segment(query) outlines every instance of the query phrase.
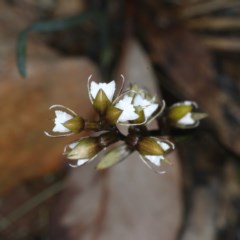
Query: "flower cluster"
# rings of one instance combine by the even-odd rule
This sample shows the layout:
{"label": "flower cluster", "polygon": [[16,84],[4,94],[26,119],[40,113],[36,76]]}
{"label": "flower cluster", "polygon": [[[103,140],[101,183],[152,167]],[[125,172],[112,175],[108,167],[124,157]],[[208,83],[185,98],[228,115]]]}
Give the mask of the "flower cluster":
{"label": "flower cluster", "polygon": [[[92,136],[83,137],[67,145],[64,150],[64,155],[71,161],[70,165],[74,167],[83,165],[92,161],[103,150],[107,150],[97,166],[98,170],[107,168],[123,160],[134,151],[138,152],[142,160],[145,164],[156,172],[163,173],[163,163],[170,163],[166,158],[167,154],[174,150],[175,144],[165,136],[155,136],[147,129],[148,124],[159,116],[169,125],[176,128],[193,128],[199,125],[199,120],[205,118],[206,114],[193,111],[198,108],[197,103],[190,101],[179,102],[166,109],[165,101],[158,103],[155,97],[151,96],[147,90],[139,88],[137,85],[131,85],[128,90],[123,91],[124,82],[124,78],[121,74],[122,80],[120,90],[116,93],[116,82],[112,81],[108,83],[98,83],[92,80],[90,75],[88,82],[88,89],[89,97],[93,107],[98,114],[98,119],[95,121],[86,120],[70,109],[61,105],[54,105],[49,108],[55,112],[54,126],[51,133],[45,132],[46,136],[55,137],[69,136],[80,133],[84,130],[92,131],[98,133]],[[128,134],[125,135],[119,130],[118,125],[128,126]]]}

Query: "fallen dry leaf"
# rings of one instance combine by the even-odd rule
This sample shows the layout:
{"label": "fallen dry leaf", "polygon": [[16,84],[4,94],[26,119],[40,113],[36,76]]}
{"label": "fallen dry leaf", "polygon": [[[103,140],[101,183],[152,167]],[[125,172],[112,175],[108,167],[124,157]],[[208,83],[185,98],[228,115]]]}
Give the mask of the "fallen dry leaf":
{"label": "fallen dry leaf", "polygon": [[93,112],[88,98],[87,87],[87,79],[90,74],[94,74],[97,78],[98,74],[93,64],[86,59],[65,59],[60,57],[48,58],[47,56],[44,58],[37,58],[33,59],[29,58],[28,64],[29,76],[27,79],[22,79],[19,75],[14,64],[9,65],[0,76],[0,100],[4,103],[1,108],[0,119],[1,136],[0,144],[1,148],[0,163],[0,173],[1,193],[17,184],[23,180],[32,178],[46,173],[62,166],[61,155],[62,149],[67,140],[53,139],[49,138],[44,135],[44,131],[51,128],[54,115],[47,109],[54,104],[63,104],[73,109],[84,117],[90,117]]}
{"label": "fallen dry leaf", "polygon": [[[137,154],[133,154],[124,161],[104,172],[96,172],[93,167],[97,160],[93,163],[72,171],[66,184],[66,188],[63,194],[59,204],[55,210],[53,221],[54,226],[51,232],[52,239],[66,239],[70,240],[85,239],[102,239],[106,240],[134,239],[147,239],[154,240],[156,239],[175,240],[180,230],[182,213],[181,183],[180,172],[177,154],[175,153],[170,157],[174,164],[165,175],[159,175],[148,169],[142,162]],[[134,41],[130,41],[126,49],[126,54],[122,60],[121,68],[116,72],[124,74],[127,80],[148,87],[151,92],[157,93],[154,81],[154,76],[147,58],[143,51],[138,43]]]}

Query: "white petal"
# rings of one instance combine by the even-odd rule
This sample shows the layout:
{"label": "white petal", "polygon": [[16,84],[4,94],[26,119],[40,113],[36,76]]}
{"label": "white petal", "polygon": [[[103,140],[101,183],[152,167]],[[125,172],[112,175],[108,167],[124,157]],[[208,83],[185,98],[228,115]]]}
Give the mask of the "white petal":
{"label": "white petal", "polygon": [[65,128],[62,124],[56,124],[52,130],[54,132],[58,132],[65,133],[69,132],[69,129]]}
{"label": "white petal", "polygon": [[198,108],[198,104],[196,102],[192,101],[185,101],[184,100],[183,105],[190,106],[192,105],[193,106],[196,108]]}
{"label": "white petal", "polygon": [[62,124],[69,120],[73,118],[73,116],[65,112],[58,110],[56,110],[55,113],[56,116],[54,121],[55,125],[52,131],[55,132],[69,132],[69,129],[65,128]]}
{"label": "white petal", "polygon": [[112,102],[116,87],[116,84],[114,80],[109,83],[104,85],[102,88],[109,100]]}
{"label": "white petal", "polygon": [[81,159],[76,161],[78,162],[75,164],[69,164],[69,166],[74,167],[72,168],[78,167],[84,164],[90,160],[88,159]]}
{"label": "white petal", "polygon": [[71,150],[76,147],[79,142],[80,141],[75,141],[65,146],[64,149],[63,154],[64,154],[70,150]]}
{"label": "white petal", "polygon": [[100,89],[102,89],[110,101],[112,102],[116,87],[115,81],[114,80],[109,83],[97,83],[93,81],[91,82],[90,89],[91,97],[92,95],[93,99],[95,99],[97,94]]}
{"label": "white petal", "polygon": [[157,104],[152,104],[150,105],[146,107],[145,107],[143,111],[144,111],[145,118],[147,118],[148,119],[151,115],[152,117],[152,115],[157,109],[159,105]]}
{"label": "white petal", "polygon": [[151,103],[150,101],[144,98],[139,94],[137,94],[134,98],[134,100],[133,105],[135,106],[139,106],[144,107],[150,105]]}
{"label": "white petal", "polygon": [[188,113],[183,117],[180,119],[179,119],[177,123],[183,125],[191,125],[195,124],[195,121],[192,117],[192,113],[190,113],[192,112]]}
{"label": "white petal", "polygon": [[120,116],[118,120],[118,122],[124,122],[137,119],[139,117],[138,114],[135,113],[135,109],[132,103],[132,97],[126,95],[126,96],[115,105],[116,108],[118,108],[123,111]]}
{"label": "white petal", "polygon": [[100,89],[99,84],[94,81],[92,81],[90,86],[90,90],[91,96],[95,99],[96,96],[99,90]]}
{"label": "white petal", "polygon": [[122,99],[114,106],[122,110],[124,110],[124,107],[125,109],[128,105],[132,105],[133,107],[132,102],[132,97],[126,95],[122,98],[124,99]]}
{"label": "white petal", "polygon": [[89,159],[81,159],[77,161],[77,166],[80,166],[89,161]]}
{"label": "white petal", "polygon": [[195,106],[193,107],[198,108],[198,104],[197,103],[193,101],[190,101],[186,100],[188,101],[178,102],[176,103],[171,106],[171,108],[177,106],[185,106],[183,105],[188,106]]}
{"label": "white petal", "polygon": [[56,116],[55,121],[60,122],[58,123],[63,123],[71,119],[72,117],[73,119],[73,116],[67,113],[60,110],[56,110],[55,113]]}
{"label": "white petal", "polygon": [[192,104],[192,102],[190,101],[184,101],[184,103],[183,101],[181,105],[191,106]]}
{"label": "white petal", "polygon": [[146,99],[141,95],[139,94],[135,96],[133,104],[135,105],[133,106],[139,106],[143,108],[145,117],[147,119],[156,111],[159,105],[154,103],[153,102]]}
{"label": "white petal", "polygon": [[161,156],[157,155],[145,155],[145,159],[146,158],[152,163],[157,166],[160,166],[161,164],[161,160],[165,159],[164,158],[164,157],[160,155]]}
{"label": "white petal", "polygon": [[69,148],[72,149],[76,147],[79,142],[80,141],[76,141],[71,143],[68,145]]}
{"label": "white petal", "polygon": [[160,141],[158,143],[165,152],[169,150],[170,149],[170,145],[164,142]]}

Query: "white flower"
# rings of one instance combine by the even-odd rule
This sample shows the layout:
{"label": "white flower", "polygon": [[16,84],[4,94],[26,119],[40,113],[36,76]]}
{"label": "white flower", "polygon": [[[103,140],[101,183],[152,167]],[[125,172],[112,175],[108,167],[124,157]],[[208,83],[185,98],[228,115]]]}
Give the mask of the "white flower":
{"label": "white flower", "polygon": [[201,119],[207,118],[207,114],[193,111],[198,108],[198,104],[192,101],[184,101],[182,102],[176,103],[171,106],[168,111],[167,116],[168,119],[171,125],[175,127],[184,129],[185,128],[193,128],[199,125]]}
{"label": "white flower", "polygon": [[[162,155],[145,155],[144,157],[148,159],[149,161],[158,166],[162,165],[161,164],[161,160],[164,160],[164,156]],[[174,146],[172,143],[171,145],[168,143],[161,141],[157,141],[157,142],[164,151],[165,152],[169,151],[172,148],[174,148]]]}
{"label": "white flower", "polygon": [[[124,123],[128,121],[133,121],[138,119],[138,122],[134,122],[127,124],[130,125],[138,125],[147,124],[157,117],[160,113],[161,114],[165,107],[165,103],[166,102],[162,101],[162,106],[160,109],[158,104],[154,102],[154,98],[147,97],[146,93],[137,93],[133,90],[129,90],[118,97],[114,102],[114,107],[119,109],[123,111],[122,112],[118,119],[117,123]],[[138,108],[143,112],[143,118],[141,113]],[[124,96],[120,101],[117,100],[123,96]]]}
{"label": "white flower", "polygon": [[100,89],[103,90],[103,91],[106,95],[109,101],[112,102],[116,87],[116,84],[114,80],[109,83],[97,83],[94,81],[91,82],[90,87],[90,93],[93,99],[95,99]]}
{"label": "white flower", "polygon": [[44,132],[47,136],[52,137],[58,137],[69,136],[81,131],[83,129],[84,125],[84,119],[79,116],[72,110],[62,105],[52,105],[49,109],[51,110],[56,109],[58,110],[54,110],[55,114],[54,122],[54,126],[51,132],[50,133],[46,131]]}
{"label": "white flower", "polygon": [[[78,167],[84,164],[90,160],[88,159],[80,159],[78,160],[77,160],[75,164],[69,164],[69,166],[74,167],[72,168]],[[67,145],[67,147],[66,146],[64,151],[66,151],[66,147],[67,148],[69,149],[67,150],[72,150],[73,148],[77,146],[78,142],[79,141],[74,141],[76,142],[73,142]]]}
{"label": "white flower", "polygon": [[54,120],[55,125],[52,131],[55,132],[59,132],[63,133],[70,132],[70,130],[63,125],[65,122],[73,118],[73,116],[67,113],[60,110],[55,110],[55,114],[56,116]]}
{"label": "white flower", "polygon": [[173,150],[174,150],[175,147],[173,143],[167,140],[162,140],[152,137],[152,139],[155,139],[157,144],[160,146],[164,153],[163,154],[155,155],[143,155],[139,153],[142,160],[148,167],[158,173],[165,173],[165,170],[163,170],[163,166],[161,164],[162,162],[167,163],[169,163],[167,159],[166,160],[165,155]]}
{"label": "white flower", "polygon": [[137,119],[139,117],[137,113],[135,111],[134,105],[132,103],[133,98],[125,94],[124,98],[119,101],[115,106],[117,108],[121,110],[122,110],[122,112],[119,118],[118,117],[118,122],[125,122]]}
{"label": "white flower", "polygon": [[152,115],[157,109],[159,105],[155,103],[152,102],[154,101],[151,101],[143,97],[142,95],[138,94],[134,97],[133,105],[137,107],[138,106],[139,106],[143,109],[145,118],[147,119],[152,116]]}
{"label": "white flower", "polygon": [[[198,125],[199,123],[199,121],[197,121],[194,119],[193,118],[193,113],[191,112],[187,113],[186,115],[179,119],[177,123],[181,125],[189,126],[194,125]],[[173,106],[180,106],[182,105],[187,106],[191,106],[195,108],[198,108],[198,106],[196,102],[190,101],[184,101],[181,103],[177,103]]]}

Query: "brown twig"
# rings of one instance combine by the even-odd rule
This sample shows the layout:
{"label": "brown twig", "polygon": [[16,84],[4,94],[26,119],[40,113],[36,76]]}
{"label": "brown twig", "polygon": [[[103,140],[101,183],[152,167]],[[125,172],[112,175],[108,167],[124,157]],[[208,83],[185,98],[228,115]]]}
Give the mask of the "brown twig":
{"label": "brown twig", "polygon": [[20,219],[32,210],[45,201],[52,197],[58,193],[62,191],[64,185],[64,181],[60,181],[56,183],[45,189],[41,192],[35,196],[24,203],[24,204],[13,211],[7,216],[3,218],[0,219],[0,232],[4,231],[6,229],[15,222]]}
{"label": "brown twig", "polygon": [[205,17],[203,18],[193,19],[187,22],[187,26],[194,30],[231,30],[238,29],[239,31],[240,25],[240,18],[236,17],[231,17],[233,18],[227,17]]}
{"label": "brown twig", "polygon": [[181,14],[182,18],[187,19],[199,16],[208,14],[212,12],[228,8],[233,8],[240,7],[240,1],[238,0],[212,0],[214,1],[209,1],[202,3],[192,4],[194,5],[189,6],[182,10]]}
{"label": "brown twig", "polygon": [[200,38],[204,44],[208,47],[213,50],[226,51],[240,51],[240,38],[219,37],[206,36],[206,35],[204,36],[200,36]]}

